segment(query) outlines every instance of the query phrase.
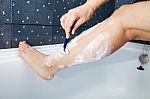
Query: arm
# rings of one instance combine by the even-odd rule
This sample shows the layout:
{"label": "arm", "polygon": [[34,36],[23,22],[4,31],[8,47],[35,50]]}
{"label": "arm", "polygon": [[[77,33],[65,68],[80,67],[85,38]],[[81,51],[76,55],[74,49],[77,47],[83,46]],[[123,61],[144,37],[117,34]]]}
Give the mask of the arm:
{"label": "arm", "polygon": [[[64,14],[61,18],[60,20],[61,24],[61,25],[65,31],[67,37],[69,37],[76,31],[78,27],[90,19],[98,7],[105,3],[106,2],[108,1],[106,0],[86,0],[88,1],[84,4],[78,7],[72,9],[67,12],[69,13]],[[73,30],[72,28],[72,32],[71,29],[72,25],[74,25]]]}

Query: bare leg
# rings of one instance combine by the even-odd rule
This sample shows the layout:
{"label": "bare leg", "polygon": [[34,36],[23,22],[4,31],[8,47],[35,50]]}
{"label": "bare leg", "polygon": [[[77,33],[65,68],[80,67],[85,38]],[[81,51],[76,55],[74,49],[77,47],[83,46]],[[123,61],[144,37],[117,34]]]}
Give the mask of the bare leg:
{"label": "bare leg", "polygon": [[[34,49],[24,42],[23,42],[19,44],[20,54],[27,63],[29,63],[33,68],[42,78],[47,80],[52,79],[54,74],[60,70],[62,70],[58,67],[64,65],[64,68],[73,64],[74,61],[76,56],[77,56],[82,52],[84,48],[88,46],[88,44],[99,36],[99,41],[101,42],[97,42],[98,48],[104,48],[106,47],[104,46],[109,44],[104,42],[108,41],[106,42],[111,42],[111,46],[110,44],[109,49],[111,51],[109,54],[113,52],[119,48],[123,45],[128,41],[128,37],[126,37],[125,31],[119,22],[115,21],[118,19],[110,19],[112,18],[108,19],[101,24],[99,24],[93,29],[89,32],[88,30],[83,33],[87,34],[85,33],[88,32],[87,35],[81,35],[77,38],[80,38],[76,41],[76,45],[71,48],[69,48],[70,53],[68,54],[63,54],[63,56],[59,57],[58,54],[54,55],[51,55],[51,60],[52,61],[48,60],[48,63],[53,63],[51,67],[46,66],[45,62],[44,61],[47,56],[38,52]],[[109,36],[109,37],[103,40],[101,40],[101,37],[104,37],[105,35]],[[119,42],[121,43],[118,43]],[[81,47],[78,47],[79,46]]]}
{"label": "bare leg", "polygon": [[118,17],[119,18],[126,29],[135,29],[147,32],[150,32],[150,9],[149,11],[150,7],[150,1],[146,1],[142,2],[139,2],[134,4],[126,5],[125,5],[120,8],[111,16],[116,17]]}
{"label": "bare leg", "polygon": [[132,34],[136,35],[135,40],[143,40],[150,41],[150,32],[148,31],[141,30],[135,29],[128,29],[126,32],[126,34],[131,35]]}
{"label": "bare leg", "polygon": [[[51,79],[55,73],[61,70],[60,66],[61,67],[65,68],[71,65],[83,63],[84,62],[83,59],[86,62],[87,59],[94,59],[98,58],[99,59],[108,55],[112,53],[118,49],[122,46],[129,40],[137,39],[139,36],[139,40],[141,38],[140,35],[140,33],[136,33],[132,31],[140,31],[140,30],[147,34],[148,33],[143,31],[148,31],[148,29],[144,27],[142,30],[139,24],[140,29],[139,27],[138,29],[138,25],[134,25],[131,27],[132,25],[127,25],[125,22],[129,20],[123,17],[125,16],[119,14],[123,12],[125,8],[125,7],[115,12],[111,17],[100,24],[98,24],[92,29],[86,31],[76,38],[78,38],[79,39],[75,39],[71,42],[75,42],[76,43],[70,43],[69,48],[68,48],[70,52],[69,54],[61,54],[61,52],[57,52],[59,53],[54,55],[48,56],[43,54],[37,54],[40,52],[38,52],[25,43],[21,43],[19,46],[21,56],[28,62],[41,77],[47,80]],[[84,59],[82,58],[82,61],[80,61],[80,58],[76,58],[81,54],[82,55],[88,56]],[[98,55],[103,54],[103,56],[96,57],[98,56],[96,55],[98,54],[93,52],[98,52],[96,51],[100,49],[101,49],[100,53]],[[92,43],[96,46],[92,47],[92,46],[88,48],[89,44],[91,44],[91,42],[95,42],[95,38],[96,40],[96,44],[94,43]],[[144,35],[143,34],[142,39],[149,39],[149,36],[148,38]],[[86,51],[91,51],[92,49],[92,54],[86,53]],[[51,67],[46,66],[45,62],[49,64]],[[132,19],[132,16],[129,17]],[[103,53],[106,52],[105,54]]]}
{"label": "bare leg", "polygon": [[57,67],[51,67],[51,69],[48,69],[50,68],[46,66],[44,60],[47,55],[40,52],[28,45],[25,41],[21,42],[20,41],[19,48],[19,52],[22,58],[28,63],[30,63],[28,64],[32,66],[32,67],[43,79],[48,80],[52,79],[54,74],[57,72],[58,72],[59,68]]}

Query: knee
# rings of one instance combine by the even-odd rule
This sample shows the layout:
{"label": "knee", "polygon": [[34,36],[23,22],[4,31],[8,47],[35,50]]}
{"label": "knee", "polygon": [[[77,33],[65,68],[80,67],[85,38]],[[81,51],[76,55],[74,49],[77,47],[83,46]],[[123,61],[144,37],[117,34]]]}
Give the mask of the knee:
{"label": "knee", "polygon": [[128,20],[127,19],[129,9],[130,11],[130,6],[131,5],[127,4],[122,6],[114,12],[111,17],[111,18],[119,20],[117,22],[121,27],[122,25],[122,27],[125,31],[127,28],[126,20],[127,22]]}
{"label": "knee", "polygon": [[130,6],[131,5],[127,4],[125,5],[124,5],[119,8],[114,12],[112,16],[115,17],[121,17],[128,14],[128,12],[130,9],[129,10]]}

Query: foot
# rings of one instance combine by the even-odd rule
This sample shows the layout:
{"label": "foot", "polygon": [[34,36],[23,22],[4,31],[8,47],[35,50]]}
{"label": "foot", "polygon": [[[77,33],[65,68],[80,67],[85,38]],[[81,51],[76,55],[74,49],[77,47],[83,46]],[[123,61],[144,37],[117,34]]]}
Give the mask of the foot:
{"label": "foot", "polygon": [[45,59],[48,55],[42,53],[33,48],[28,44],[24,41],[22,42],[20,42],[19,45],[19,51],[20,55],[28,64],[32,66],[32,67],[43,79],[47,80],[51,80],[54,76],[54,74],[56,74],[59,70],[60,72],[60,68],[56,66],[54,66],[50,67],[46,66],[45,61]]}

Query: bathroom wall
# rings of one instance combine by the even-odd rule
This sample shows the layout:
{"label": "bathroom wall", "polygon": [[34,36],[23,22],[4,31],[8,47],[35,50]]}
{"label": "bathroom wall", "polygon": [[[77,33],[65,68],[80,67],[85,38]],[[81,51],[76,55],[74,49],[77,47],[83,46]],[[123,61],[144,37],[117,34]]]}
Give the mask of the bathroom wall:
{"label": "bathroom wall", "polygon": [[[0,0],[1,9],[0,22],[0,39],[1,45],[0,43],[0,48],[6,48],[17,47],[20,40],[25,40],[34,46],[40,45],[55,44],[62,43],[64,39],[65,34],[63,29],[61,28],[59,18],[70,9],[80,5],[84,3],[87,0]],[[103,20],[109,16],[111,15],[111,14],[114,10],[115,5],[114,0],[110,0],[107,4],[100,8],[99,8],[95,14],[92,19],[83,25],[77,30],[76,35],[80,33],[84,30]]]}
{"label": "bathroom wall", "polygon": [[[1,49],[6,48],[10,48],[17,47],[20,40],[25,40],[29,43],[34,46],[41,45],[54,44],[63,43],[65,35],[64,30],[61,28],[59,18],[70,9],[80,5],[87,1],[85,0],[0,0],[0,43],[1,41],[0,46]],[[116,9],[126,1],[126,3],[131,3],[135,1],[130,2],[126,0],[120,1],[122,0],[109,0],[106,4],[99,8],[94,15],[91,20],[90,20],[84,24],[76,31],[75,36],[79,34],[86,29],[102,21],[106,18],[110,16],[113,12]]]}

